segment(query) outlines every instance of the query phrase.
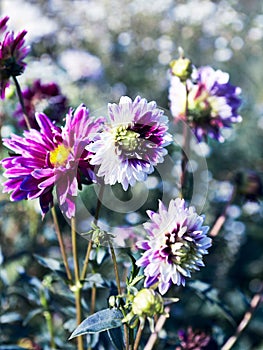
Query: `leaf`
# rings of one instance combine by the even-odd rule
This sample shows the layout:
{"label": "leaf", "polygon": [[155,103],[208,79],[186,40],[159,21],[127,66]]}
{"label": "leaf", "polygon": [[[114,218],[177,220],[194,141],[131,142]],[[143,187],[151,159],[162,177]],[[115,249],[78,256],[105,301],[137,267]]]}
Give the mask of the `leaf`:
{"label": "leaf", "polygon": [[14,312],[8,312],[8,313],[1,315],[0,320],[0,321],[2,324],[16,322],[21,320],[21,316],[18,313]]}
{"label": "leaf", "polygon": [[116,350],[123,350],[124,348],[123,338],[122,329],[121,327],[117,327],[119,328],[115,328],[107,330],[107,333],[113,345]]}
{"label": "leaf", "polygon": [[90,334],[104,331],[112,328],[116,328],[121,326],[122,324],[122,320],[123,316],[120,310],[116,309],[117,308],[109,309],[109,308],[100,311],[90,316],[83,321],[75,330],[70,337],[69,340],[77,336],[79,336],[84,334],[91,333]]}
{"label": "leaf", "polygon": [[23,326],[26,326],[33,318],[39,314],[42,314],[43,313],[43,309],[42,308],[39,308],[35,309],[29,312],[28,313],[26,317],[23,321]]}
{"label": "leaf", "polygon": [[13,345],[0,345],[0,350],[23,350],[26,348],[19,347],[21,346]]}
{"label": "leaf", "polygon": [[39,264],[45,267],[59,275],[61,277],[66,279],[66,273],[64,268],[62,264],[57,260],[50,258],[45,258],[40,256],[36,254],[34,254],[34,256],[37,260]]}

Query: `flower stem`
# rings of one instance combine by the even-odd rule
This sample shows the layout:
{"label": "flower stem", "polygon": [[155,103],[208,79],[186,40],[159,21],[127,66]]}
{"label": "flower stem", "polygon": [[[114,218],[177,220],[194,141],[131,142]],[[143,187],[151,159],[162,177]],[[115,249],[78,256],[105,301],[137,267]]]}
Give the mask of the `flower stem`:
{"label": "flower stem", "polygon": [[24,101],[20,86],[18,81],[16,77],[17,76],[12,76],[13,79],[15,84],[18,97],[20,104],[22,108],[23,114],[26,124],[27,128],[29,129],[31,128],[28,116],[25,108]]}
{"label": "flower stem", "polygon": [[165,311],[165,313],[159,317],[155,327],[154,333],[151,334],[145,347],[144,346],[144,350],[152,350],[156,341],[158,338],[158,333],[160,332],[164,325],[167,319],[167,316],[165,315],[169,314],[170,310],[170,307],[167,306],[164,311]]}
{"label": "flower stem", "polygon": [[115,251],[113,246],[111,242],[112,241],[109,241],[109,245],[111,253],[114,269],[114,270],[116,281],[117,286],[118,294],[121,295],[121,288],[119,275],[118,271],[118,267]]}
{"label": "flower stem", "polygon": [[[181,184],[181,196],[183,199],[184,195],[184,191],[186,176],[186,169],[188,162],[188,157],[190,149],[190,135],[188,123],[184,122],[183,127],[183,139],[182,152],[181,171],[180,186]],[[186,96],[185,109],[185,117],[187,120],[188,112],[188,91],[187,86],[185,81]]]}
{"label": "flower stem", "polygon": [[222,227],[225,222],[227,215],[227,211],[229,207],[233,201],[235,197],[236,193],[236,189],[233,189],[233,191],[229,200],[225,206],[225,207],[222,213],[217,219],[212,228],[209,235],[212,237],[213,237],[217,236]]}
{"label": "flower stem", "polygon": [[47,327],[49,333],[50,339],[50,348],[51,350],[55,350],[56,348],[56,346],[54,336],[54,331],[52,317],[51,313],[48,306],[48,302],[45,294],[45,290],[43,288],[40,293],[40,299],[41,303],[44,308],[44,310],[43,315],[46,321]]}
{"label": "flower stem", "polygon": [[[87,249],[85,258],[82,270],[80,279],[83,280],[84,280],[87,272],[88,265],[90,254],[92,248],[93,242],[91,238],[90,240]],[[102,199],[104,190],[104,186],[102,185],[100,188],[98,198],[96,210],[94,218],[94,224],[96,225],[98,220],[99,214],[101,207],[102,203]]]}
{"label": "flower stem", "polygon": [[90,312],[91,316],[95,311],[96,297],[96,286],[97,285],[93,284],[91,292],[91,299]]}
{"label": "flower stem", "polygon": [[134,344],[133,350],[138,350],[142,334],[143,330],[143,326],[142,328],[140,323],[139,325],[136,336]]}
{"label": "flower stem", "polygon": [[66,271],[67,277],[69,281],[72,281],[72,277],[71,272],[69,268],[67,257],[64,244],[59,226],[57,217],[54,205],[51,209],[51,211],[56,232],[59,244],[62,257],[63,261]]}
{"label": "flower stem", "polygon": [[260,304],[263,300],[263,292],[262,294],[263,288],[263,282],[262,282],[260,287],[260,291],[256,294],[255,294],[250,303],[250,306],[246,313],[244,314],[243,318],[238,326],[234,335],[230,337],[222,347],[221,350],[230,350],[234,345],[240,336],[243,331],[246,327],[250,321],[254,313]]}
{"label": "flower stem", "polygon": [[[74,291],[75,295],[76,313],[76,317],[77,325],[81,324],[82,318],[81,297],[81,292],[82,286],[80,282],[79,275],[79,265],[78,260],[77,243],[76,222],[74,217],[72,217],[71,219],[71,223],[72,245],[72,249],[74,265],[75,283],[73,291]],[[83,338],[84,337],[81,336],[77,337],[77,342],[78,350],[84,350],[83,342]]]}

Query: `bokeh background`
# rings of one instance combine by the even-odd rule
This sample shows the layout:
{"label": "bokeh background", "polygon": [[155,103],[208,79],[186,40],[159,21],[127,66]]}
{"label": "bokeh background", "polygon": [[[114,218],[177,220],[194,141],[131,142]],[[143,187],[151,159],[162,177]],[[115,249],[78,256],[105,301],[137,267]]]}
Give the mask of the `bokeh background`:
{"label": "bokeh background", "polygon": [[[231,83],[242,88],[243,103],[241,113],[244,122],[225,132],[226,143],[220,145],[212,141],[202,145],[209,170],[209,188],[204,209],[207,224],[213,225],[229,200],[236,182],[244,184],[251,171],[256,172],[256,194],[251,197],[238,194],[228,208],[226,221],[206,259],[206,268],[194,277],[201,281],[180,290],[181,302],[173,307],[172,314],[159,344],[159,349],[165,348],[174,349],[178,341],[177,330],[191,325],[210,329],[220,344],[232,334],[247,308],[251,298],[258,290],[263,277],[263,254],[262,209],[260,183],[263,171],[263,8],[262,0],[231,0],[227,1],[191,0],[182,1],[164,0],[143,1],[139,0],[96,0],[92,1],[46,0],[0,0],[0,16],[6,15],[10,17],[9,26],[17,32],[25,28],[28,32],[26,39],[32,50],[26,60],[28,64],[24,74],[19,78],[22,88],[39,78],[44,83],[57,82],[73,108],[84,102],[93,114],[104,109],[108,102],[118,102],[121,95],[128,95],[133,98],[138,94],[149,100],[155,100],[163,109],[168,109],[169,62],[178,56],[178,46],[184,47],[185,54],[196,66],[207,65],[230,73]],[[59,257],[56,238],[50,215],[42,221],[37,202],[10,203],[8,195],[0,194],[1,266],[1,343],[18,343],[20,338],[31,338],[47,350],[45,328],[41,314],[41,307],[38,303],[39,289],[47,272],[44,266],[40,267],[33,254],[55,258]],[[263,310],[261,305],[233,350],[263,350]],[[11,86],[6,100],[0,102],[1,128],[1,137],[8,137],[11,132],[22,133],[13,114],[17,101]],[[70,349],[70,345],[63,343],[68,335],[61,328],[71,317],[60,312],[56,304],[60,292],[53,290],[49,301],[56,318],[56,325],[61,349]],[[68,249],[70,249],[70,229],[64,218],[60,218]],[[95,271],[101,277],[101,290],[109,272],[98,263]],[[139,215],[127,216],[126,223],[134,224],[143,218]],[[1,159],[8,154],[1,145]],[[69,321],[65,330],[73,329]],[[70,301],[64,300],[66,309]],[[89,296],[89,287],[87,287],[87,300]]]}

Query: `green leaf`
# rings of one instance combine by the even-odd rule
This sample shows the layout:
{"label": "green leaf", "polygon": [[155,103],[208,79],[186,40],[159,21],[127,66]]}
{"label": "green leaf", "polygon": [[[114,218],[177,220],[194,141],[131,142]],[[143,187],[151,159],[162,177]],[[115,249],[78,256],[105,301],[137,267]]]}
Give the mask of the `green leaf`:
{"label": "green leaf", "polygon": [[108,335],[113,345],[116,350],[123,350],[124,348],[123,336],[122,332],[122,328],[120,327],[116,328],[115,328],[107,330]]}
{"label": "green leaf", "polygon": [[34,256],[37,260],[39,264],[50,270],[54,272],[61,277],[65,279],[67,278],[66,273],[63,265],[57,260],[50,258],[45,258],[40,256],[36,254],[34,254]]}
{"label": "green leaf", "polygon": [[89,334],[101,332],[110,329],[120,327],[122,324],[122,320],[123,316],[120,310],[119,310],[115,308],[111,309],[105,309],[98,312],[90,316],[83,321],[75,330],[72,334],[69,339],[71,339],[77,336],[78,336],[89,333]]}

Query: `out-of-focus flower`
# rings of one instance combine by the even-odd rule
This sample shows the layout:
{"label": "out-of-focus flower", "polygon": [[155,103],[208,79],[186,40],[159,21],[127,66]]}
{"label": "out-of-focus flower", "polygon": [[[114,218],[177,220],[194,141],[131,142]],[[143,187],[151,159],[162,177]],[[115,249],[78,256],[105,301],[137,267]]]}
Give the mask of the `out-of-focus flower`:
{"label": "out-of-focus flower", "polygon": [[33,341],[31,339],[27,338],[23,338],[18,341],[18,346],[24,349],[37,350],[41,350],[41,347]]}
{"label": "out-of-focus flower", "polygon": [[154,172],[154,167],[159,163],[163,162],[163,157],[168,153],[165,148],[171,141],[171,137],[167,130],[168,118],[163,115],[163,111],[159,109],[154,101],[148,103],[147,100],[137,96],[133,102],[128,96],[123,96],[120,100],[119,105],[115,104],[109,104],[108,111],[111,122],[100,135],[99,139],[89,146],[89,150],[94,153],[90,163],[97,166],[97,175],[104,178],[105,184],[113,185],[119,182],[126,191],[129,185],[134,186],[137,181],[145,181],[147,174]]}
{"label": "out-of-focus flower", "polygon": [[182,330],[178,332],[178,336],[180,340],[180,346],[175,349],[178,350],[217,350],[218,348],[216,342],[212,339],[210,335],[208,335],[204,332],[199,330],[195,331],[190,327],[185,331]]}
{"label": "out-of-focus flower", "polygon": [[185,57],[184,58],[184,53],[182,48],[179,48],[179,52],[180,56],[179,58],[170,62],[171,72],[172,75],[177,76],[180,80],[181,81],[186,81],[191,76],[193,68],[191,60]]}
{"label": "out-of-focus flower", "polygon": [[191,271],[198,270],[200,266],[204,266],[202,259],[204,254],[208,254],[207,250],[211,245],[211,240],[207,235],[209,226],[203,226],[204,216],[199,216],[196,212],[194,207],[186,208],[184,199],[177,198],[171,201],[167,209],[161,201],[159,203],[159,214],[152,211],[147,211],[148,216],[150,217],[151,221],[145,223],[144,226],[149,235],[147,240],[137,242],[137,247],[145,251],[142,256],[135,264],[144,268],[145,282],[145,287],[149,287],[158,283],[159,290],[162,295],[166,293],[172,284],[181,285],[185,285],[185,281],[186,277],[191,277]]}
{"label": "out-of-focus flower", "polygon": [[237,193],[240,194],[245,197],[245,199],[252,201],[256,201],[261,197],[263,196],[263,186],[262,181],[259,175],[256,171],[250,170],[246,170],[242,171],[238,171],[235,175],[234,180],[237,187]]}
{"label": "out-of-focus flower", "polygon": [[192,79],[188,79],[185,84],[176,76],[171,76],[171,83],[169,91],[170,108],[173,116],[183,120],[189,124],[193,131],[199,142],[208,136],[223,143],[224,139],[220,132],[223,128],[227,128],[231,127],[233,123],[241,122],[242,118],[238,113],[238,109],[242,103],[240,97],[241,89],[230,84],[229,81],[229,74],[212,68],[208,66],[198,68],[192,75]]}
{"label": "out-of-focus flower", "polygon": [[[52,121],[61,122],[62,117],[65,113],[67,108],[67,98],[61,93],[60,88],[55,82],[44,84],[39,80],[33,82],[32,86],[28,87],[24,90],[22,92],[25,108],[31,127],[38,129],[39,127],[36,121],[35,116],[35,112],[42,112],[48,116]],[[22,108],[19,103],[13,115],[18,118],[18,122],[21,127],[25,128],[26,126]]]}
{"label": "out-of-focus flower", "polygon": [[73,80],[90,79],[98,79],[102,74],[103,70],[101,60],[97,57],[85,51],[77,50],[67,50],[61,53],[60,60],[61,64],[65,69],[69,75]]}
{"label": "out-of-focus flower", "polygon": [[[0,41],[0,98],[3,99],[5,98],[5,90],[9,85],[9,81],[10,77],[15,76],[21,75],[25,68],[26,64],[23,60],[27,55],[29,51],[29,47],[24,46],[25,41],[24,38],[27,32],[24,30],[15,37],[13,32],[5,32],[3,40]],[[6,24],[9,18],[5,17],[0,20],[0,33],[6,30]]]}
{"label": "out-of-focus flower", "polygon": [[85,148],[97,134],[103,122],[102,118],[96,120],[90,117],[88,111],[84,105],[80,105],[74,113],[71,109],[66,117],[65,127],[60,128],[54,125],[46,115],[40,113],[36,115],[36,120],[39,126],[40,131],[33,129],[24,132],[24,137],[14,135],[9,139],[5,139],[3,144],[15,153],[9,157],[2,160],[2,165],[6,170],[4,175],[9,179],[4,184],[4,192],[12,192],[10,199],[14,201],[39,198],[42,211],[44,215],[53,204],[53,196],[52,191],[55,185],[61,210],[69,219],[75,215],[75,199],[77,195],[77,190],[81,188],[82,183],[87,184],[92,182],[95,178],[92,167],[89,162],[90,154]]}

